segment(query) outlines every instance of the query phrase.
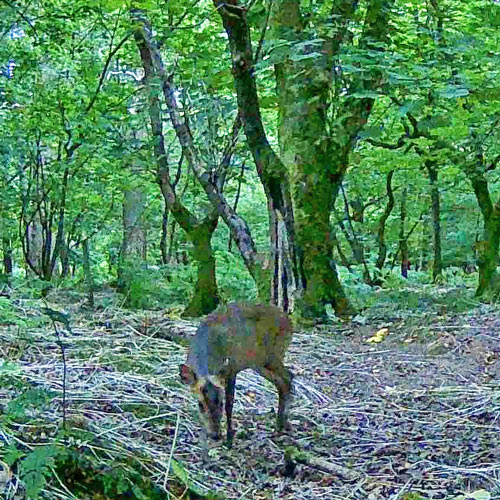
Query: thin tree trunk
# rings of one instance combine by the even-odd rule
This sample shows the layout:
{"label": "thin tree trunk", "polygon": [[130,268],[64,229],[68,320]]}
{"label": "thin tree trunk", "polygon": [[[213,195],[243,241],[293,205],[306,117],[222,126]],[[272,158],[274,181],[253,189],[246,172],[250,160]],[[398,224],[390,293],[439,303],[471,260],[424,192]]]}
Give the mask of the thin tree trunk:
{"label": "thin tree trunk", "polygon": [[13,260],[12,258],[13,252],[10,238],[5,236],[2,238],[3,256],[3,262],[4,272],[9,280],[11,276],[13,271]]}
{"label": "thin tree trunk", "polygon": [[355,231],[349,209],[349,204],[345,190],[341,185],[341,189],[344,201],[344,208],[345,218],[347,221],[349,227],[349,231],[347,231],[343,223],[340,223],[340,227],[344,232],[347,239],[351,246],[355,260],[359,264],[363,267],[363,278],[365,283],[371,286],[374,284],[367,265],[365,257],[365,251],[363,243],[358,237]]}
{"label": "thin tree trunk", "polygon": [[351,268],[351,264],[345,254],[337,237],[335,232],[332,233],[332,238],[333,244],[336,249],[340,259],[342,266],[346,267],[349,272],[352,272]]}
{"label": "thin tree trunk", "polygon": [[83,266],[85,281],[87,288],[87,292],[88,302],[90,307],[94,307],[94,280],[91,265],[88,239],[84,238],[82,242]]}
{"label": "thin tree trunk", "polygon": [[[241,171],[240,175],[238,178],[238,185],[233,207],[234,212],[237,212],[238,203],[240,198],[241,190],[242,183],[244,178],[244,174],[245,162],[242,162]],[[228,251],[231,252],[232,250],[232,245],[233,239],[231,233],[229,234]]]}
{"label": "thin tree trunk", "polygon": [[399,243],[399,247],[401,254],[401,274],[404,278],[408,278],[408,272],[410,263],[409,261],[408,240],[405,236],[405,227],[407,215],[407,206],[406,208],[408,190],[406,186],[402,193],[400,213],[400,220]]}
{"label": "thin tree trunk", "polygon": [[167,263],[171,263],[173,259],[176,252],[177,246],[175,236],[176,236],[176,232],[177,224],[174,218],[170,224],[169,241],[167,259]]}
{"label": "thin tree trunk", "polygon": [[380,275],[384,266],[387,255],[387,246],[385,240],[386,223],[395,205],[394,194],[392,187],[392,181],[394,173],[394,169],[387,173],[386,180],[387,203],[384,211],[379,219],[377,232],[378,254],[376,262],[376,267],[379,271],[379,275],[377,278],[377,284],[381,283]]}
{"label": "thin tree trunk", "polygon": [[161,261],[164,266],[168,263],[167,240],[168,219],[169,213],[167,204],[165,202],[162,220],[162,228],[160,244],[161,256]]}
{"label": "thin tree trunk", "polygon": [[441,238],[440,215],[440,196],[438,182],[438,173],[435,162],[426,159],[425,164],[429,177],[431,192],[432,218],[433,236],[433,263],[432,274],[434,283],[442,273],[442,261]]}

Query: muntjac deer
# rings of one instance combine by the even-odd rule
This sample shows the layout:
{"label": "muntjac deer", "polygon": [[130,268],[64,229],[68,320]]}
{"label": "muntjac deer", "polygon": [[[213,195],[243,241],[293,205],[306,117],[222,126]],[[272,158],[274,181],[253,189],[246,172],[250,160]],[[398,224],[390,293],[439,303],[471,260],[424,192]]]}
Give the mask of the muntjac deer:
{"label": "muntjac deer", "polygon": [[292,374],[283,364],[284,356],[292,335],[292,325],[286,314],[276,307],[264,305],[254,305],[239,303],[230,303],[208,316],[200,326],[191,341],[186,364],[180,366],[180,377],[183,383],[188,384],[198,399],[198,403],[203,431],[202,437],[205,458],[207,447],[207,435],[216,440],[220,439],[220,423],[223,411],[223,397],[225,393],[225,407],[227,422],[227,446],[231,446],[234,433],[232,426],[232,412],[235,390],[236,373],[251,367],[276,386],[279,396],[277,427],[279,431],[287,427],[287,410],[291,397]]}

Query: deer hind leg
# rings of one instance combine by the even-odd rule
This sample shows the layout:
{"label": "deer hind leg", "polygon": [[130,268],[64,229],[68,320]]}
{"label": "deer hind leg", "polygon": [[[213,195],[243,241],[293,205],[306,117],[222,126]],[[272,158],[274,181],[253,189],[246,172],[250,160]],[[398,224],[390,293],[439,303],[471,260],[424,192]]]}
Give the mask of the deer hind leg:
{"label": "deer hind leg", "polygon": [[264,377],[275,385],[278,391],[279,397],[277,424],[277,431],[289,430],[288,417],[288,410],[292,396],[292,384],[293,374],[281,364],[271,366],[271,364],[257,370]]}
{"label": "deer hind leg", "polygon": [[236,376],[228,376],[226,380],[225,395],[225,407],[227,423],[227,446],[230,448],[232,444],[234,433],[232,426],[232,415],[233,405],[235,393],[235,386]]}

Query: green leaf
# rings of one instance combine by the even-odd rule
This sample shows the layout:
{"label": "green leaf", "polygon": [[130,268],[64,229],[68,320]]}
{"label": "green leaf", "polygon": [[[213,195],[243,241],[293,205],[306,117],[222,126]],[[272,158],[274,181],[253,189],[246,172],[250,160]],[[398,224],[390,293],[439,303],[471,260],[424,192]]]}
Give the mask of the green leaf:
{"label": "green leaf", "polygon": [[56,447],[51,445],[43,446],[37,448],[29,454],[22,460],[20,470],[20,476],[26,487],[26,496],[30,499],[36,499],[46,483],[46,479],[45,476],[49,474],[50,470],[49,468],[54,464],[54,457],[57,453]]}
{"label": "green leaf", "polygon": [[449,99],[455,98],[462,97],[469,95],[469,91],[468,89],[464,87],[450,86],[445,90],[440,92],[441,97]]}
{"label": "green leaf", "polygon": [[2,376],[9,375],[13,375],[20,374],[22,370],[20,366],[15,363],[9,361],[4,359],[0,359],[0,375]]}
{"label": "green leaf", "polygon": [[23,456],[25,454],[14,446],[16,445],[10,444],[3,453],[3,460],[7,465],[12,466],[17,460]]}
{"label": "green leaf", "polygon": [[372,91],[360,91],[349,95],[349,97],[360,98],[373,98],[382,97],[380,96],[382,95]]}
{"label": "green leaf", "polygon": [[362,139],[369,138],[377,138],[381,136],[383,131],[382,131],[380,127],[366,127],[359,133],[359,137]]}
{"label": "green leaf", "polygon": [[177,478],[187,485],[188,483],[188,478],[189,480],[188,474],[186,470],[182,465],[181,463],[175,460],[171,460],[171,466],[172,470]]}
{"label": "green leaf", "polygon": [[136,484],[135,483],[132,487],[132,492],[137,499],[142,500],[148,500],[148,498]]}

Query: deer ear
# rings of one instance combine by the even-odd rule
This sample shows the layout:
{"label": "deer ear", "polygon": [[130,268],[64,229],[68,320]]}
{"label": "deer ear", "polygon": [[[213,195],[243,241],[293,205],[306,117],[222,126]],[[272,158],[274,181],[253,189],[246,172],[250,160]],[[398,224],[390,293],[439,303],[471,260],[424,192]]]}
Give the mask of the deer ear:
{"label": "deer ear", "polygon": [[179,366],[179,373],[182,383],[189,385],[193,385],[196,382],[197,378],[196,374],[193,370],[192,368],[185,364],[183,364]]}

